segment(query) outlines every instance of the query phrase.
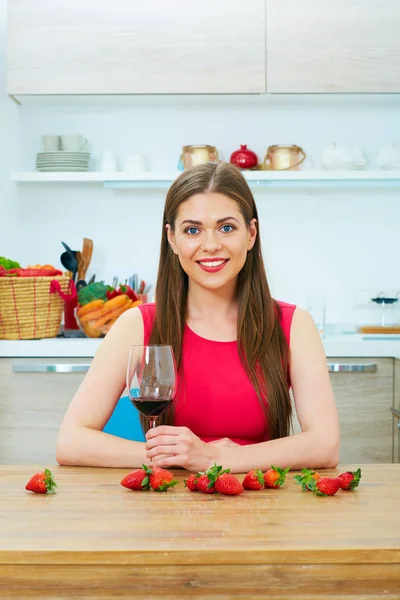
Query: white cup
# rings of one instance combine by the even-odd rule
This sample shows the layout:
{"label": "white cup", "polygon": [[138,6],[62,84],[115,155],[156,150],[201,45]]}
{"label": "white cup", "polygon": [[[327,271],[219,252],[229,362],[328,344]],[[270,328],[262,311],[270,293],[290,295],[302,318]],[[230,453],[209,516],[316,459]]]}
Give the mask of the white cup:
{"label": "white cup", "polygon": [[79,134],[70,134],[66,135],[61,135],[61,147],[63,151],[76,152],[83,151],[85,148],[88,142],[87,138]]}
{"label": "white cup", "polygon": [[42,140],[43,150],[46,151],[59,151],[60,149],[60,136],[56,135],[42,135]]}
{"label": "white cup", "polygon": [[99,170],[102,172],[115,172],[118,170],[117,167],[117,158],[114,154],[109,151],[105,151],[101,156],[99,164]]}
{"label": "white cup", "polygon": [[123,171],[127,173],[142,173],[146,171],[145,159],[143,155],[139,153],[134,153],[127,156],[124,161],[123,166]]}

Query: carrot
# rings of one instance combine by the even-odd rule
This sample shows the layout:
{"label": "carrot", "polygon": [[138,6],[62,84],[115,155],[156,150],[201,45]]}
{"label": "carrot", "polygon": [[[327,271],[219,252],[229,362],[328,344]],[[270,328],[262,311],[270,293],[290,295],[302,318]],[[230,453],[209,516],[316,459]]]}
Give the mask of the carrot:
{"label": "carrot", "polygon": [[108,312],[113,309],[123,305],[129,300],[130,300],[126,294],[120,294],[122,295],[117,296],[106,302],[103,308],[105,312]]}
{"label": "carrot", "polygon": [[129,301],[125,303],[125,305],[115,308],[110,312],[109,312],[101,318],[96,321],[93,325],[97,328],[97,327],[101,329],[107,322],[111,321],[115,322],[120,315],[127,310],[132,307],[133,302],[130,298]]}
{"label": "carrot", "polygon": [[81,307],[77,310],[77,315],[79,318],[90,312],[103,306],[105,300],[99,299],[95,300],[94,300],[87,304]]}

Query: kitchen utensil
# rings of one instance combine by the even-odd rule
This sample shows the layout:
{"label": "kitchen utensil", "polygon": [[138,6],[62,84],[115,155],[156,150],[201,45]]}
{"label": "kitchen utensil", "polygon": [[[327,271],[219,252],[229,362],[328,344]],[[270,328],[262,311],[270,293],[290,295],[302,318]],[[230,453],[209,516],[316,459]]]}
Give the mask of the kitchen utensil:
{"label": "kitchen utensil", "polygon": [[298,170],[298,167],[303,163],[306,158],[306,154],[301,147],[294,145],[273,145],[268,147],[261,169],[266,170]]}
{"label": "kitchen utensil", "polygon": [[395,292],[386,290],[369,296],[367,302],[356,305],[358,309],[362,309],[362,316],[358,318],[359,325],[357,329],[359,333],[396,333],[400,326],[400,292]]}
{"label": "kitchen utensil", "polygon": [[73,273],[74,263],[73,259],[70,254],[65,251],[61,254],[60,259],[61,263],[67,271]]}
{"label": "kitchen utensil", "polygon": [[91,261],[93,250],[93,241],[88,238],[83,238],[83,243],[82,250],[80,254],[81,259],[80,262],[80,268],[78,268],[78,280],[85,279],[87,271],[89,267]]}
{"label": "kitchen utensil", "polygon": [[377,162],[379,166],[383,169],[400,169],[400,146],[394,143],[389,145],[382,148],[377,158]]}
{"label": "kitchen utensil", "polygon": [[115,288],[118,286],[118,277],[116,276],[114,276],[112,280],[112,287]]}
{"label": "kitchen utensil", "polygon": [[103,172],[115,172],[118,170],[117,157],[112,153],[108,151],[105,151],[101,156],[99,166],[99,170]]}
{"label": "kitchen utensil", "polygon": [[94,273],[89,280],[88,284],[94,283],[95,282],[95,278],[96,276]]}
{"label": "kitchen utensil", "polygon": [[72,278],[75,283],[78,266],[78,261],[76,256],[76,252],[72,250],[65,242],[61,242],[65,249],[66,249],[66,253],[63,253],[60,258],[62,263],[64,267],[72,272]]}
{"label": "kitchen utensil", "polygon": [[88,144],[88,140],[83,136],[79,134],[68,134],[66,135],[61,135],[61,149],[65,151],[72,152],[76,152],[83,151]]}
{"label": "kitchen utensil", "polygon": [[87,286],[88,285],[86,281],[84,280],[79,280],[79,278],[76,284],[76,290],[79,292],[82,288]]}
{"label": "kitchen utensil", "polygon": [[367,161],[361,148],[356,144],[341,144],[333,143],[324,147],[322,151],[322,165],[324,169],[357,169],[365,167]]}
{"label": "kitchen utensil", "polygon": [[187,169],[193,166],[200,164],[210,163],[215,163],[219,162],[219,158],[217,149],[213,146],[209,145],[188,145],[183,147],[181,155],[180,160],[184,169]]}
{"label": "kitchen utensil", "polygon": [[36,168],[40,171],[89,171],[89,164],[90,154],[85,152],[68,152],[58,151],[50,152],[46,151],[37,154],[36,161]]}
{"label": "kitchen utensil", "polygon": [[61,139],[60,141],[60,136],[56,135],[42,135],[42,140],[43,150],[48,151],[59,151],[60,149]]}
{"label": "kitchen utensil", "polygon": [[258,158],[256,154],[252,151],[247,148],[247,145],[241,145],[239,150],[235,151],[231,154],[230,161],[233,164],[242,169],[250,169],[256,167],[258,163]]}
{"label": "kitchen utensil", "polygon": [[123,166],[123,170],[124,172],[133,174],[138,173],[142,173],[146,171],[146,167],[144,157],[141,153],[134,153],[127,156],[124,161]]}

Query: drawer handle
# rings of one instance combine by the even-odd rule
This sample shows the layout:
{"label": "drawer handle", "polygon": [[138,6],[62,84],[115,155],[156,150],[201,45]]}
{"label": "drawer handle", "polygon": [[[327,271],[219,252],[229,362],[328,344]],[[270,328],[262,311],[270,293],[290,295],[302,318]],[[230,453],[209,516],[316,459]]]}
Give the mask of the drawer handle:
{"label": "drawer handle", "polygon": [[400,420],[400,411],[392,407],[391,409],[390,409],[392,413],[394,416],[395,417]]}
{"label": "drawer handle", "polygon": [[28,364],[13,364],[13,372],[18,373],[86,373],[91,365],[88,364]]}
{"label": "drawer handle", "polygon": [[347,373],[377,373],[377,364],[375,363],[356,364],[336,363],[328,363],[328,371],[331,373],[336,373],[340,372]]}

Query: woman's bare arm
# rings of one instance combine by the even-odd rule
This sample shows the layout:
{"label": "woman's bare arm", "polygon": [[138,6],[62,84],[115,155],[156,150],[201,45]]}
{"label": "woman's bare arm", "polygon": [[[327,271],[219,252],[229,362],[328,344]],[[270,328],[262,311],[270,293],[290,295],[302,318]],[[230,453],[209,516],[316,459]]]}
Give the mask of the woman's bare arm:
{"label": "woman's bare arm", "polygon": [[134,344],[143,344],[144,334],[143,321],[139,308],[134,308],[122,314],[102,342],[82,383],[74,397],[66,413],[58,435],[56,456],[59,465],[69,465],[134,468],[149,462],[145,456],[144,443],[127,440],[102,432],[126,386],[125,377],[130,346]]}

